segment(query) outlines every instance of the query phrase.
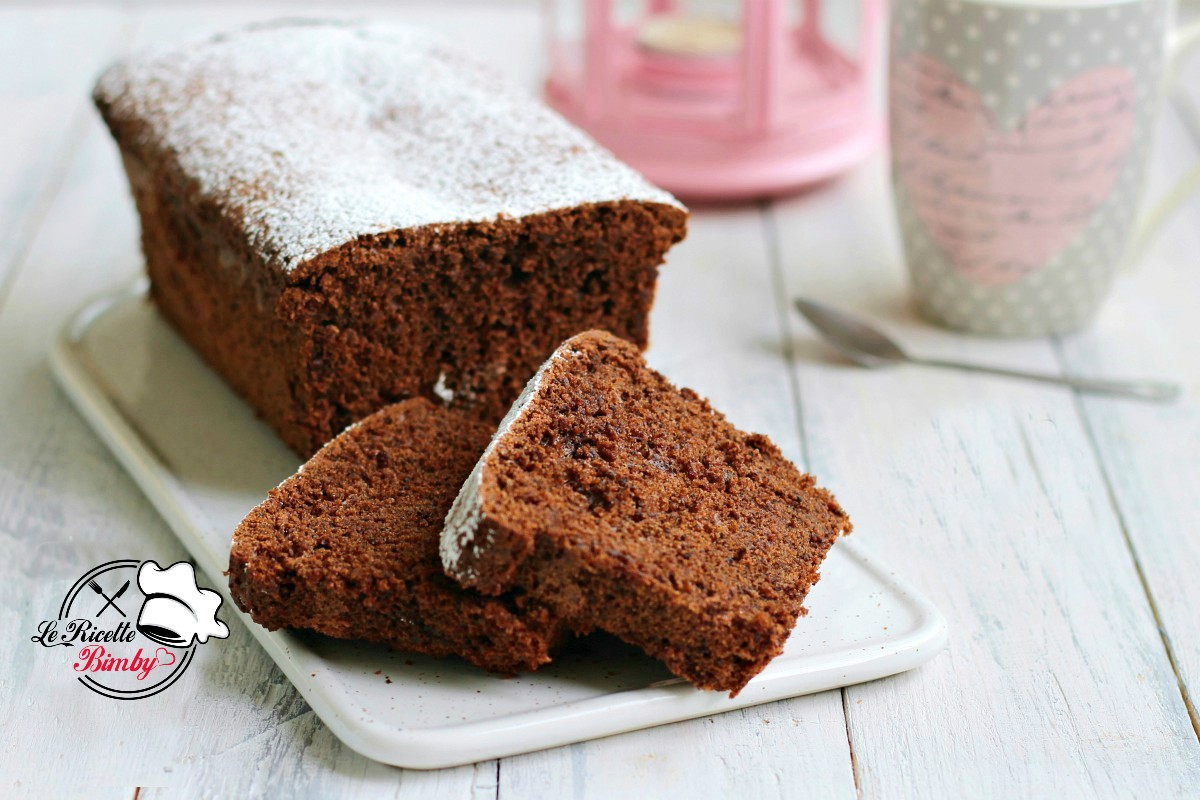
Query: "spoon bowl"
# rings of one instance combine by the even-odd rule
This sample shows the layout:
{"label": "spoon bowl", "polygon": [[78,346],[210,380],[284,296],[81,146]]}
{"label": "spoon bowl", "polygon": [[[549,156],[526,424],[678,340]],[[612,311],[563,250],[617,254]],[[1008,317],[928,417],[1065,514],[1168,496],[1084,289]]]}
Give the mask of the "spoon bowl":
{"label": "spoon bowl", "polygon": [[876,368],[900,363],[910,360],[908,354],[893,340],[881,331],[865,322],[842,311],[803,298],[795,299],[795,306],[800,312],[826,340],[848,358],[865,367]]}

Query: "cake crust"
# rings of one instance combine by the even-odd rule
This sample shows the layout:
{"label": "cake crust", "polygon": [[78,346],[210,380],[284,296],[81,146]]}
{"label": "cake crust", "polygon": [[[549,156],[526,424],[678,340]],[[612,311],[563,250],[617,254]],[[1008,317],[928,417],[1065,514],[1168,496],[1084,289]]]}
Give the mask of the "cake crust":
{"label": "cake crust", "polygon": [[601,628],[639,646],[698,687],[738,692],[781,651],[831,545],[851,524],[834,497],[793,466],[766,437],[739,431],[691,390],[677,388],[645,365],[637,347],[604,332],[591,331],[566,341],[531,380],[456,498],[442,535],[441,558],[447,573],[464,585],[491,594],[519,589],[554,609],[579,631]]}
{"label": "cake crust", "polygon": [[186,178],[195,203],[218,208],[235,238],[269,267],[289,273],[346,244],[391,231],[520,218],[583,205],[631,200],[684,210],[677,200],[649,183],[506,77],[504,71],[477,60],[433,34],[399,25],[291,19],[256,24],[197,42],[145,50],[108,68],[98,79],[93,98],[124,149],[146,159],[170,158],[172,168]]}
{"label": "cake crust", "polygon": [[566,638],[566,626],[543,606],[520,596],[488,597],[462,588],[443,573],[438,555],[440,524],[457,490],[489,438],[491,428],[418,398],[383,408],[334,439],[247,516],[232,537],[229,576],[232,598],[258,623],[269,629],[304,628],[334,637],[365,640],[440,657],[457,655],[484,669],[505,673],[532,670],[549,661],[553,648]]}

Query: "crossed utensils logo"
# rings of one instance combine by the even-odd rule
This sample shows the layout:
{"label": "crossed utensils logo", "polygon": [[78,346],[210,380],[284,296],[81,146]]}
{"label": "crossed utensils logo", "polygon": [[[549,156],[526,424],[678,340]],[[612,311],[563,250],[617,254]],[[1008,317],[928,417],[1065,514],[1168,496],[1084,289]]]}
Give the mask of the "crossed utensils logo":
{"label": "crossed utensils logo", "polygon": [[97,693],[117,699],[139,699],[159,693],[177,681],[191,663],[197,646],[212,638],[227,639],[229,628],[216,616],[222,601],[216,591],[199,587],[192,564],[182,561],[163,569],[156,561],[121,560],[104,563],[85,573],[66,594],[56,619],[42,620],[33,641],[49,648],[59,646],[75,648],[71,667],[81,683]]}
{"label": "crossed utensils logo", "polygon": [[97,619],[107,610],[112,608],[125,617],[125,613],[115,604],[116,599],[120,598],[129,587],[130,581],[126,580],[125,582],[112,597],[107,596],[98,583],[94,579],[88,581],[88,587],[107,601],[96,614]]}

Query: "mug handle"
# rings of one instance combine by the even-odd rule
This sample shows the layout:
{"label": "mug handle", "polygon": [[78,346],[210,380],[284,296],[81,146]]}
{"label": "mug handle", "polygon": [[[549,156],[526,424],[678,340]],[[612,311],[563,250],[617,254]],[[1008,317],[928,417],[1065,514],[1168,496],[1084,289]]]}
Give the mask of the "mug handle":
{"label": "mug handle", "polygon": [[[1150,242],[1169,218],[1195,193],[1200,189],[1200,163],[1187,171],[1162,198],[1146,208],[1139,216],[1135,224],[1125,260],[1125,268],[1130,269],[1140,260]],[[1200,19],[1179,27],[1171,33],[1167,45],[1167,61],[1164,73],[1164,92],[1170,92],[1176,84],[1182,62],[1187,55],[1200,44]]]}

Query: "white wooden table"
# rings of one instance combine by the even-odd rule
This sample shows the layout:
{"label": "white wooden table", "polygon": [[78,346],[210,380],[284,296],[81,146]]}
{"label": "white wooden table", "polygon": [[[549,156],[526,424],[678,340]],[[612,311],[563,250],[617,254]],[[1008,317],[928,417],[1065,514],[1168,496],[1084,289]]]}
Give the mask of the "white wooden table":
{"label": "white wooden table", "polygon": [[[911,313],[887,198],[882,157],[818,192],[773,204],[694,212],[690,237],[670,255],[654,312],[652,362],[678,381],[699,389],[742,426],[765,432],[836,492],[855,519],[860,541],[922,587],[943,610],[952,628],[949,650],[915,672],[873,683],[568,747],[440,772],[406,772],[367,761],[334,739],[239,624],[226,642],[202,649],[179,685],[152,699],[123,703],[85,692],[60,673],[61,655],[29,642],[36,625],[84,569],[115,557],[177,559],[185,555],[164,524],[53,384],[46,362],[47,348],[71,310],[141,270],[135,219],[114,148],[90,106],[89,89],[101,66],[135,44],[186,36],[281,12],[232,6],[141,6],[115,3],[75,6],[0,7],[0,634],[0,795],[127,797],[245,796],[264,792],[289,797],[757,797],[1196,796],[1200,791],[1200,719],[1191,699],[1200,693],[1200,236],[1200,203],[1193,203],[1167,228],[1138,272],[1125,277],[1093,330],[1057,341],[1007,342],[956,337],[926,325]],[[787,298],[800,292],[872,314],[918,351],[1054,371],[1175,378],[1186,385],[1186,398],[1173,408],[1077,396],[1065,390],[917,368],[868,373],[834,358],[787,309]],[[363,14],[403,17],[452,32],[533,84],[539,67],[536,9],[490,4],[463,8],[371,6]],[[1152,189],[1200,156],[1200,63],[1162,118]]]}

